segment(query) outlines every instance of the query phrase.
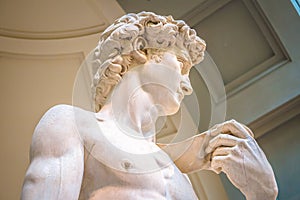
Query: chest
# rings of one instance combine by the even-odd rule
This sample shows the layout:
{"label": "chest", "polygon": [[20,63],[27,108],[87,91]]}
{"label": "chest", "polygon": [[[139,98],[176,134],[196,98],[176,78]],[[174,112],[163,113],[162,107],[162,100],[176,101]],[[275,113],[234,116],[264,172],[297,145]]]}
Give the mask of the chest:
{"label": "chest", "polygon": [[84,176],[81,191],[81,196],[87,196],[82,199],[88,199],[87,197],[91,194],[102,189],[106,191],[105,189],[113,186],[118,188],[122,188],[122,191],[126,190],[139,191],[143,191],[146,193],[162,197],[162,199],[197,199],[191,185],[185,176],[177,169],[175,165],[171,164],[167,166],[148,173],[132,173],[118,170],[105,165],[92,157],[86,159],[85,166]]}
{"label": "chest", "polygon": [[191,185],[187,179],[177,168],[167,154],[153,143],[147,141],[126,136],[126,135],[104,128],[99,135],[99,128],[96,132],[90,131],[83,137],[85,144],[84,172],[81,190],[81,199],[87,199],[94,192],[111,187],[115,187],[133,190],[141,190],[156,194],[164,199],[197,199]]}

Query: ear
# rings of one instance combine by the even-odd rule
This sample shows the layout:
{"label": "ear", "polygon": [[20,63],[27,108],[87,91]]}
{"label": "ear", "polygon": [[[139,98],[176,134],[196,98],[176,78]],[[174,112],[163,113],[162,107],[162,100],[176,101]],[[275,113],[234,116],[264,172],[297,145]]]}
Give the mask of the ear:
{"label": "ear", "polygon": [[143,51],[147,45],[147,41],[142,37],[140,36],[136,38],[133,42],[133,51],[131,52],[131,56],[135,59],[140,63],[142,64],[147,62],[147,58],[144,52]]}

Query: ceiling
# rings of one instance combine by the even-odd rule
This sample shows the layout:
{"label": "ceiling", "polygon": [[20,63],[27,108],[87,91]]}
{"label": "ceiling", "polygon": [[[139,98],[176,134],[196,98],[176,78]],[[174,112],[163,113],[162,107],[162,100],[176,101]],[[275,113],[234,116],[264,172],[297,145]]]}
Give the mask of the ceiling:
{"label": "ceiling", "polygon": [[143,11],[149,11],[157,13],[155,14],[166,15],[172,15],[175,19],[179,19],[184,15],[194,8],[198,5],[202,3],[207,0],[183,0],[185,1],[179,0],[127,0],[117,0],[118,4],[119,3],[126,13],[137,13]]}

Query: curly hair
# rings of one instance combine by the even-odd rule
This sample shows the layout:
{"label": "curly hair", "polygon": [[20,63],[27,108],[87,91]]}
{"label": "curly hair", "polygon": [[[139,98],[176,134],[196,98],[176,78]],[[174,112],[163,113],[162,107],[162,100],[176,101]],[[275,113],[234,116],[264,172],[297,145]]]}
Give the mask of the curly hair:
{"label": "curly hair", "polygon": [[95,48],[93,58],[93,65],[95,75],[93,82],[93,88],[95,104],[95,111],[98,112],[106,101],[112,90],[119,82],[124,74],[131,68],[137,65],[145,63],[150,56],[159,52],[171,50],[180,56],[180,61],[184,62],[185,71],[193,65],[197,64],[203,60],[206,45],[204,41],[196,35],[196,31],[192,29],[182,20],[175,20],[170,16],[163,16],[157,15],[151,12],[143,12],[136,14],[127,14],[118,19],[101,34],[99,45]]}

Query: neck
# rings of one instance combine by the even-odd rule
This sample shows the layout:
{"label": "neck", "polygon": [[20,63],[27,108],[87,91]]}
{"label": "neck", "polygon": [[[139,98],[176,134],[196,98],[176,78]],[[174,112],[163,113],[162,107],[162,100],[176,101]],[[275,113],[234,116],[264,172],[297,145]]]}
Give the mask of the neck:
{"label": "neck", "polygon": [[121,82],[115,89],[112,95],[108,101],[103,107],[97,114],[100,117],[97,117],[104,120],[107,119],[112,119],[120,129],[130,136],[140,138],[144,138],[151,141],[155,142],[155,123],[158,117],[159,112],[157,108],[153,102],[149,94],[144,91],[141,87],[133,87],[139,85],[138,80],[135,76],[131,76],[130,79],[126,79]]}
{"label": "neck", "polygon": [[141,90],[141,91],[137,92],[136,95],[135,95],[131,97],[129,102],[127,108],[129,115],[129,117],[132,123],[137,129],[140,133],[147,137],[156,135],[155,134],[155,123],[158,117],[158,111],[156,106],[152,103],[151,99],[148,94]]}

